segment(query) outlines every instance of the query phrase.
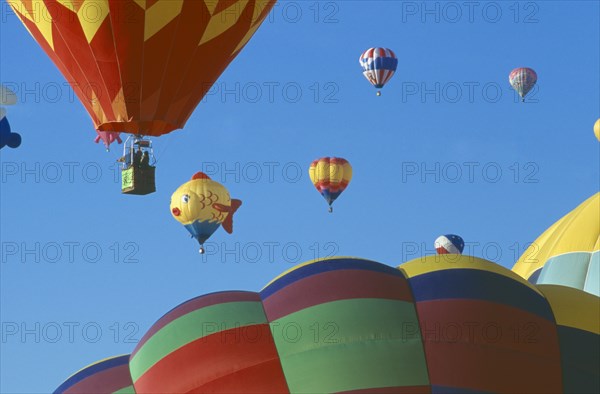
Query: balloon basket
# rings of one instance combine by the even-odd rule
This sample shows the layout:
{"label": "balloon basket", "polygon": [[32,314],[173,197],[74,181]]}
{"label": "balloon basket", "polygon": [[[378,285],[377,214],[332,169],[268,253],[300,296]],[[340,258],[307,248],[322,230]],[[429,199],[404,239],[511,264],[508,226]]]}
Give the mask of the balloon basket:
{"label": "balloon basket", "polygon": [[381,92],[379,90],[376,95],[379,96],[381,96]]}
{"label": "balloon basket", "polygon": [[330,214],[331,213],[333,212],[333,207],[330,206],[328,210]]}
{"label": "balloon basket", "polygon": [[152,193],[156,191],[155,182],[155,167],[151,166],[144,168],[132,166],[121,171],[122,179],[122,194],[145,195]]}
{"label": "balloon basket", "polygon": [[205,254],[205,250],[202,245],[199,249],[199,254]]}

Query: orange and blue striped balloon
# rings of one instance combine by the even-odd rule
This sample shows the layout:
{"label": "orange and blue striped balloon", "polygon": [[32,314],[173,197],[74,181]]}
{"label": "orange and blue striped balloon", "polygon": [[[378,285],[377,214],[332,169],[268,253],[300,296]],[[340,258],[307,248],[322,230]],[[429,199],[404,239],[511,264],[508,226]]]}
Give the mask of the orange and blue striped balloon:
{"label": "orange and blue striped balloon", "polygon": [[325,157],[316,160],[311,163],[309,170],[309,175],[313,184],[325,199],[329,205],[329,211],[332,212],[332,204],[348,186],[352,178],[352,168],[349,162],[343,158],[329,157]]}

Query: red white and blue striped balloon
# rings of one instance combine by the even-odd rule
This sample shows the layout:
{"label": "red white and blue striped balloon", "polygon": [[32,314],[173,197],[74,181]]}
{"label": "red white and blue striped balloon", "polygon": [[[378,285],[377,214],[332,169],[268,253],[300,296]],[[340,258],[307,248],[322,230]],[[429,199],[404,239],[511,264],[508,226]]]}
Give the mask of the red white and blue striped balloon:
{"label": "red white and blue striped balloon", "polygon": [[509,81],[511,85],[518,93],[523,100],[524,101],[525,96],[532,90],[537,81],[537,74],[533,69],[524,67],[522,68],[517,68],[512,71],[509,76]]}
{"label": "red white and blue striped balloon", "polygon": [[434,245],[436,250],[438,254],[462,254],[464,247],[464,241],[460,236],[452,234],[448,234],[440,236],[436,239]]}
{"label": "red white and blue striped balloon", "polygon": [[363,69],[363,74],[371,84],[373,84],[377,89],[381,89],[392,77],[395,73],[398,64],[398,60],[394,52],[390,49],[377,47],[379,48],[370,48],[361,55],[359,60],[360,64]]}

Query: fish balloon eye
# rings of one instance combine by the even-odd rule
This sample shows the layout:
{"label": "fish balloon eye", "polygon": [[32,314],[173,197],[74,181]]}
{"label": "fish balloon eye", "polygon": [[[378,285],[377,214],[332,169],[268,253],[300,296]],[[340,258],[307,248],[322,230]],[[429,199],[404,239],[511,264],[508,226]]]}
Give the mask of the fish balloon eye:
{"label": "fish balloon eye", "polygon": [[182,202],[184,203],[188,203],[190,198],[190,196],[186,194],[187,195],[183,195],[182,198]]}

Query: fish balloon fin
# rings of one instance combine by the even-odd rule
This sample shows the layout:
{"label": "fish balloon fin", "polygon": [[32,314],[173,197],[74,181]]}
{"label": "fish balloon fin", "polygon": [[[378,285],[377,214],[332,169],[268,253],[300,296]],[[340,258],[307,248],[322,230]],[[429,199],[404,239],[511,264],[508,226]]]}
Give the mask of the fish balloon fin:
{"label": "fish balloon fin", "polygon": [[233,215],[242,204],[242,201],[237,199],[233,199],[232,198],[231,203],[230,211],[225,220],[222,224],[223,228],[227,233],[231,234],[233,231]]}

